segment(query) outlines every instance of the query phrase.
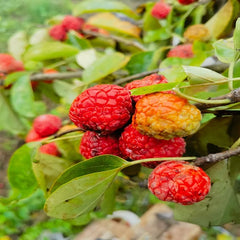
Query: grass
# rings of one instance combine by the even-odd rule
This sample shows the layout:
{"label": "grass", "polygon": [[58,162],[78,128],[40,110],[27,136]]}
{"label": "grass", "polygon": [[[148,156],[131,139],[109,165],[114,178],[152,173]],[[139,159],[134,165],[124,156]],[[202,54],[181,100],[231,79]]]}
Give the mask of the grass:
{"label": "grass", "polygon": [[71,13],[70,5],[72,1],[68,0],[33,0],[0,0],[0,52],[7,52],[7,42],[10,36],[16,32],[22,30],[28,31],[32,31],[35,27],[43,26],[46,19],[50,18],[57,15],[63,15]]}

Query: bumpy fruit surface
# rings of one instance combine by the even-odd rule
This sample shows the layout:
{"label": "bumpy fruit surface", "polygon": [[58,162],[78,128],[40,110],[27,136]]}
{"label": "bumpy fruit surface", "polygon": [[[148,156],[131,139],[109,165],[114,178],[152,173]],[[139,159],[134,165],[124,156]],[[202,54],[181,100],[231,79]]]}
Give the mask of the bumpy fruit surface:
{"label": "bumpy fruit surface", "polygon": [[159,19],[163,19],[167,18],[167,17],[169,14],[171,10],[171,6],[164,2],[163,2],[160,1],[156,3],[153,7],[151,11],[151,15],[156,18]]}
{"label": "bumpy fruit surface", "polygon": [[176,137],[184,137],[192,134],[196,132],[200,126],[201,116],[201,112],[193,105],[189,104],[187,100],[183,98],[177,96],[173,94],[161,93],[154,93],[145,96],[136,103],[136,109],[132,119],[133,125],[137,130],[143,134],[149,135],[159,139],[170,139]]}
{"label": "bumpy fruit surface", "polygon": [[63,28],[67,31],[72,30],[79,31],[82,27],[84,23],[84,20],[81,18],[75,17],[70,15],[66,15],[68,16],[65,16],[61,24],[62,24]]}
{"label": "bumpy fruit surface", "polygon": [[184,5],[188,5],[193,3],[197,1],[198,0],[178,0],[179,3]]}
{"label": "bumpy fruit surface", "polygon": [[[144,135],[139,132],[131,125],[128,125],[124,130],[119,140],[119,145],[120,149],[124,155],[128,156],[131,160],[138,160],[148,158],[174,157],[181,157],[185,151],[185,142],[183,138],[175,138],[168,140],[162,140],[151,137]],[[142,164],[144,167],[154,168],[161,162],[157,161],[152,162],[147,162]]]}
{"label": "bumpy fruit surface", "polygon": [[[152,75],[147,76],[144,78],[139,80],[135,80],[127,84],[126,84],[125,88],[129,90],[136,88],[147,86],[163,83],[167,83],[168,82],[166,78],[162,75],[154,74],[150,74]],[[132,100],[133,98],[134,102],[136,102],[144,96],[146,95],[135,95],[137,96],[132,96]],[[173,91],[164,91],[168,93],[173,93]]]}
{"label": "bumpy fruit surface", "polygon": [[189,26],[184,33],[184,38],[189,42],[194,42],[196,40],[205,41],[209,39],[210,35],[208,28],[203,24],[198,24],[190,26]]}
{"label": "bumpy fruit surface", "polygon": [[49,31],[49,35],[54,39],[58,41],[63,41],[67,39],[67,34],[65,28],[60,24],[61,25],[56,25],[50,28]]}
{"label": "bumpy fruit surface", "polygon": [[100,84],[102,85],[97,85],[86,90],[77,97],[73,102],[70,108],[69,115],[70,118],[75,125],[86,130],[97,131],[106,134],[114,131],[123,127],[129,120],[133,109],[132,104],[130,93],[127,89],[116,85],[110,84]]}
{"label": "bumpy fruit surface", "polygon": [[85,132],[82,138],[80,145],[80,153],[87,159],[97,156],[105,154],[110,154],[118,156],[122,156],[121,152],[119,148],[119,143],[118,136],[112,135],[102,135],[98,133],[90,131],[86,131],[88,132]]}
{"label": "bumpy fruit surface", "polygon": [[56,156],[59,156],[60,154],[56,145],[56,143],[52,142],[53,143],[49,143],[41,146],[39,149],[40,152],[43,153]]}
{"label": "bumpy fruit surface", "polygon": [[173,48],[168,52],[167,57],[173,57],[186,58],[190,58],[194,57],[193,49],[192,44],[181,44],[183,45],[179,45]]}
{"label": "bumpy fruit surface", "polygon": [[23,63],[19,61],[18,61],[12,56],[8,54],[0,54],[0,73],[4,74],[8,74],[17,71],[23,71],[24,69]]}
{"label": "bumpy fruit surface", "polygon": [[189,164],[185,162],[173,161],[168,161],[160,164],[156,167],[150,175],[148,181],[148,187],[151,192],[157,197],[161,200],[166,201],[175,202],[184,205],[190,205],[196,202],[203,200],[210,190],[211,186],[211,181],[208,175],[200,168]]}
{"label": "bumpy fruit surface", "polygon": [[45,115],[41,115],[35,118],[33,123],[33,127],[37,134],[38,134],[42,137],[44,137],[49,136],[57,132],[60,128],[62,123],[60,118],[57,116],[50,114],[43,114]]}

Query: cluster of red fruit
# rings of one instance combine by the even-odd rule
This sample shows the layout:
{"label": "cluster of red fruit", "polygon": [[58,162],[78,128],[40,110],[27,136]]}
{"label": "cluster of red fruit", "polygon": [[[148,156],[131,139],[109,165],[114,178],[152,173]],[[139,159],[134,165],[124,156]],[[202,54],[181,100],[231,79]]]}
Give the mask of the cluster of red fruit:
{"label": "cluster of red fruit", "polygon": [[86,30],[94,32],[98,32],[104,34],[108,34],[108,32],[106,30],[100,29],[90,24],[87,23],[86,24],[84,19],[79,17],[75,17],[70,15],[66,15],[68,16],[65,16],[61,23],[57,25],[55,25],[49,29],[49,35],[54,39],[60,41],[65,41],[67,38],[67,33],[71,30],[73,30],[79,33],[79,37],[91,38],[91,36],[89,36],[83,33],[82,30]]}
{"label": "cluster of red fruit", "polygon": [[[57,132],[58,132],[61,127],[62,123],[61,119],[57,116],[50,114],[45,114],[39,116],[35,118],[33,122],[33,126],[28,133],[25,140],[27,142],[40,141],[49,136]],[[52,155],[57,156],[61,155],[60,154],[57,147],[55,142],[50,142],[52,143],[45,144],[40,147],[39,151],[43,153]]]}
{"label": "cluster of red fruit", "polygon": [[[179,97],[172,91],[168,91],[138,96],[131,97],[129,90],[139,87],[167,82],[166,78],[157,74],[153,74],[141,80],[136,80],[123,87],[111,84],[103,84],[97,85],[86,90],[75,99],[70,107],[69,116],[75,125],[87,131],[82,138],[80,146],[80,152],[86,159],[103,154],[111,154],[119,156],[129,160],[136,160],[152,158],[171,157],[181,157],[185,151],[185,142],[183,138],[195,132],[200,127],[201,114],[199,110],[185,99]],[[177,202],[183,204],[190,204],[202,200],[210,190],[210,180],[203,170],[187,163],[174,161],[168,162],[151,161],[143,164],[146,167],[155,168],[149,179],[149,189],[161,200]],[[169,165],[171,170],[167,171]]]}

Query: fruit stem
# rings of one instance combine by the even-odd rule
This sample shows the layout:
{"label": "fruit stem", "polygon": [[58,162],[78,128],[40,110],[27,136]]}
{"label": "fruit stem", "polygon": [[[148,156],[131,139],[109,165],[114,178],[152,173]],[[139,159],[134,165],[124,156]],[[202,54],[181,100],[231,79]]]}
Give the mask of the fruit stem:
{"label": "fruit stem", "polygon": [[173,89],[179,96],[187,99],[193,101],[200,103],[209,104],[215,104],[217,105],[222,104],[226,104],[231,103],[231,100],[229,99],[213,100],[209,100],[196,98],[185,94],[181,92],[178,88],[173,88]]}

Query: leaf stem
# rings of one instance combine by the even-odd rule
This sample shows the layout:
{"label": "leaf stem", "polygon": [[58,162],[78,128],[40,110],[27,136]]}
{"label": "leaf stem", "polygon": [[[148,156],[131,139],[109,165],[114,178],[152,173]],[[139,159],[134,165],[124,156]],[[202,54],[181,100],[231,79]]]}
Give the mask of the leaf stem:
{"label": "leaf stem", "polygon": [[232,92],[233,88],[233,80],[232,82],[233,77],[233,73],[235,62],[232,62],[229,67],[228,78],[229,78],[228,85],[229,88]]}

